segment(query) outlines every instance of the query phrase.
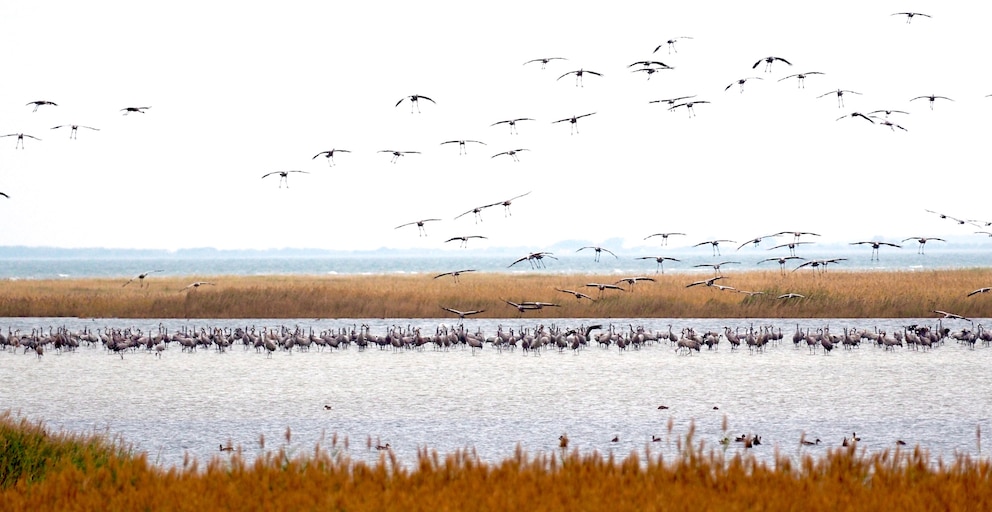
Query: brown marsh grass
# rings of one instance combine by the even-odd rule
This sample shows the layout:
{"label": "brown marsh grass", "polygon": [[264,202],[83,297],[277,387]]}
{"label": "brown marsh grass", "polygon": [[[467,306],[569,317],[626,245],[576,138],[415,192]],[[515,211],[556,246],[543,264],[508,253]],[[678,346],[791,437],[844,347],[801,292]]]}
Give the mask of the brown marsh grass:
{"label": "brown marsh grass", "polygon": [[[518,449],[515,455],[498,463],[482,462],[470,449],[443,456],[422,447],[414,465],[401,465],[392,452],[381,452],[377,462],[353,461],[334,437],[328,450],[317,446],[310,452],[289,456],[283,448],[247,462],[239,450],[220,455],[201,466],[197,461],[166,469],[150,464],[145,456],[122,453],[104,441],[54,435],[5,415],[0,416],[0,454],[44,461],[44,471],[21,475],[0,485],[0,508],[6,511],[71,510],[403,510],[608,510],[612,511],[689,510],[988,510],[992,503],[992,465],[988,460],[959,456],[948,462],[933,459],[922,449],[896,449],[870,454],[853,444],[815,457],[807,454],[791,459],[777,453],[769,463],[748,454],[723,452],[693,441],[692,430],[679,441],[680,454],[666,460],[649,449],[623,457],[550,448],[548,453],[529,455]],[[88,452],[78,459],[57,445],[80,442],[105,446],[105,453]],[[8,448],[8,439],[23,434],[42,439],[17,452]],[[56,454],[42,459],[40,451]]]}
{"label": "brown marsh grass", "polygon": [[[615,283],[621,276],[588,275],[464,273],[457,284],[452,278],[433,279],[431,275],[311,276],[226,276],[146,279],[146,286],[122,286],[123,280],[104,279],[4,281],[0,286],[0,317],[241,318],[431,318],[452,316],[440,307],[467,310],[485,309],[479,317],[494,318],[534,317],[591,318],[874,318],[933,317],[936,309],[976,318],[992,318],[992,293],[967,297],[967,292],[992,284],[992,269],[970,269],[887,272],[812,271],[804,272],[752,271],[728,274],[716,283],[764,294],[754,296],[703,286],[685,288],[687,284],[701,277],[675,274],[652,275],[656,282],[640,282],[626,291],[606,290],[601,296],[599,291],[584,284],[596,282]],[[521,313],[503,301],[546,301],[562,305]],[[559,288],[580,291],[598,299],[590,302],[555,290]],[[217,285],[182,290],[190,282],[201,278]],[[785,292],[805,295],[799,299],[776,299]]]}

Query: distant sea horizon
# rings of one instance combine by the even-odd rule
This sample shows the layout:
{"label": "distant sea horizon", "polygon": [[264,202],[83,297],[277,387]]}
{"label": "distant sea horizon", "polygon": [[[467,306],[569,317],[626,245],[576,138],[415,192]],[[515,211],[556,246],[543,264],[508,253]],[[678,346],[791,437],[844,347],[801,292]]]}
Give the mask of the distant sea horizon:
{"label": "distant sea horizon", "polygon": [[[173,250],[143,249],[28,247],[18,246],[0,247],[0,280],[30,279],[124,278],[159,269],[161,276],[294,275],[426,274],[468,269],[487,272],[520,273],[650,275],[657,273],[713,273],[712,267],[695,267],[724,262],[721,271],[725,273],[767,270],[816,271],[810,267],[798,268],[804,261],[843,258],[827,266],[828,271],[910,271],[992,267],[992,243],[930,243],[925,246],[925,254],[918,254],[918,243],[907,243],[901,248],[882,246],[876,261],[869,246],[821,243],[797,246],[794,252],[804,259],[788,260],[784,266],[771,259],[790,256],[786,248],[770,250],[771,244],[719,247],[720,255],[710,247],[668,247],[648,246],[602,251],[598,256],[594,250],[577,250],[593,244],[581,241],[564,241],[542,249],[514,247],[421,250],[417,249],[334,250],[299,248],[271,249],[235,249],[193,248]],[[550,254],[538,262],[524,258],[537,250]],[[655,259],[658,255],[678,260],[665,260],[660,268]],[[603,243],[602,247],[620,246]]]}

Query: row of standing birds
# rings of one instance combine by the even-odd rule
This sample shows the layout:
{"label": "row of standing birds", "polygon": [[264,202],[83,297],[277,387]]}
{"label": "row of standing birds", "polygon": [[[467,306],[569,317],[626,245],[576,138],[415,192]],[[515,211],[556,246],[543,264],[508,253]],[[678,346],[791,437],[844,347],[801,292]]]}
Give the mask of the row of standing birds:
{"label": "row of standing birds", "polygon": [[[693,327],[686,327],[676,331],[670,323],[666,332],[629,324],[627,328],[598,324],[569,327],[553,325],[524,326],[509,328],[499,325],[494,333],[486,334],[481,329],[469,330],[463,324],[453,325],[439,324],[433,333],[423,333],[420,327],[391,325],[381,334],[373,333],[369,324],[320,330],[295,326],[227,328],[185,327],[170,333],[162,326],[148,333],[134,327],[72,330],[64,327],[23,331],[8,329],[7,333],[0,332],[0,350],[36,354],[39,358],[47,352],[73,351],[82,346],[99,346],[123,358],[125,354],[144,350],[160,356],[173,342],[181,347],[180,351],[214,350],[223,352],[238,346],[261,353],[347,349],[353,344],[359,349],[406,350],[430,348],[445,351],[456,348],[467,348],[474,352],[490,345],[499,351],[520,349],[527,353],[538,354],[545,350],[579,351],[594,345],[606,349],[616,347],[620,352],[666,343],[677,353],[688,354],[702,349],[717,350],[723,341],[733,350],[745,348],[752,352],[762,352],[769,346],[781,345],[788,337],[781,329],[768,326],[725,327],[720,331],[697,332]],[[888,351],[903,347],[916,350],[930,350],[952,340],[973,349],[979,341],[984,347],[992,346],[992,332],[981,326],[951,330],[939,323],[933,326],[911,325],[889,332],[884,330],[846,327],[834,334],[828,326],[814,329],[797,326],[791,337],[794,347],[827,354],[835,348],[854,349],[865,343]]]}

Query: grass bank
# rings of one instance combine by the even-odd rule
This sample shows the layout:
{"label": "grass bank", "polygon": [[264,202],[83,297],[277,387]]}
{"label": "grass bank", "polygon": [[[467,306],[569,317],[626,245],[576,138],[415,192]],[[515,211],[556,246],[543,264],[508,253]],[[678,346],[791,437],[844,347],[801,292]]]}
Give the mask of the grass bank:
{"label": "grass bank", "polygon": [[467,450],[443,456],[423,448],[412,468],[399,464],[390,452],[383,452],[377,463],[354,462],[333,445],[290,457],[280,449],[248,463],[235,450],[201,465],[193,460],[183,468],[157,468],[141,455],[128,455],[103,439],[52,434],[39,425],[0,414],[0,449],[3,456],[33,461],[33,469],[8,472],[0,487],[0,508],[9,511],[66,510],[404,510],[693,510],[987,510],[992,504],[992,464],[962,456],[950,461],[933,461],[921,448],[868,454],[853,444],[818,457],[805,455],[796,462],[780,455],[768,464],[745,453],[729,455],[693,441],[691,431],[683,437],[681,454],[666,461],[646,450],[620,458],[565,449],[530,456],[521,451],[499,463],[484,463]]}
{"label": "grass bank", "polygon": [[[0,317],[10,317],[231,318],[429,318],[454,316],[440,308],[447,307],[463,311],[484,310],[478,317],[653,318],[792,318],[867,318],[932,317],[935,309],[975,318],[992,318],[992,294],[967,295],[970,291],[992,285],[992,268],[893,272],[805,271],[794,272],[756,271],[729,273],[712,284],[734,287],[723,291],[714,286],[686,286],[696,280],[712,277],[680,274],[648,275],[656,281],[640,281],[633,285],[621,282],[622,290],[599,290],[585,285],[593,283],[614,284],[624,276],[610,275],[504,274],[464,273],[457,281],[449,275],[435,280],[432,275],[315,276],[219,276],[184,278],[151,278],[125,286],[123,280],[103,279],[5,281],[0,284]],[[505,302],[540,301],[559,305],[520,312]],[[577,298],[558,289],[572,290],[589,295],[593,300]],[[192,281],[207,281],[214,284],[185,288]],[[804,296],[791,299],[777,298],[789,292]]]}

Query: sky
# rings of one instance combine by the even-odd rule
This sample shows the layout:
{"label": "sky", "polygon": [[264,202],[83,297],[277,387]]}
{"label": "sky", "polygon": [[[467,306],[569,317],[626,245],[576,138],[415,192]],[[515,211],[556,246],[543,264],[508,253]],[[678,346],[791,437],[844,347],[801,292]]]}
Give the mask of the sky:
{"label": "sky", "polygon": [[[461,250],[452,237],[473,236],[467,247],[530,246],[536,251],[562,240],[621,241],[613,250],[659,244],[653,233],[684,232],[678,246],[722,238],[739,242],[783,231],[816,231],[821,242],[890,241],[925,235],[985,244],[977,226],[955,223],[927,210],[962,219],[992,220],[988,201],[987,119],[992,108],[992,72],[985,63],[992,40],[987,24],[992,7],[981,4],[906,2],[618,2],[607,9],[601,2],[286,2],[282,3],[17,1],[0,3],[0,40],[4,49],[4,79],[0,88],[0,134],[23,133],[42,139],[0,138],[0,215],[2,246],[264,249],[272,248]],[[882,109],[906,111],[888,118],[908,131],[896,130],[848,114]],[[688,95],[706,103],[670,111],[658,100]],[[483,210],[481,222],[463,212],[524,194],[507,211],[500,205]],[[673,68],[649,75],[630,63],[655,59]],[[524,117],[515,136],[496,121]],[[427,218],[426,236],[403,224]],[[90,125],[70,141],[66,124]],[[383,150],[416,151],[393,162]],[[473,139],[462,156],[457,145],[442,141]],[[338,148],[333,167],[318,152]],[[571,70],[592,70],[579,87]],[[932,94],[949,97],[934,103],[910,98]],[[286,187],[270,172],[291,170]],[[802,89],[790,74],[810,72]],[[519,162],[498,153],[521,148]],[[125,107],[151,107],[144,113],[122,114]],[[592,113],[575,124],[552,121]],[[852,90],[839,108],[836,89]],[[525,62],[543,57],[565,57],[547,64]],[[429,96],[412,110],[409,95]],[[765,72],[763,57],[782,57]],[[910,23],[896,12],[921,12]],[[55,102],[32,111],[36,99]],[[664,41],[681,36],[672,52]]]}

